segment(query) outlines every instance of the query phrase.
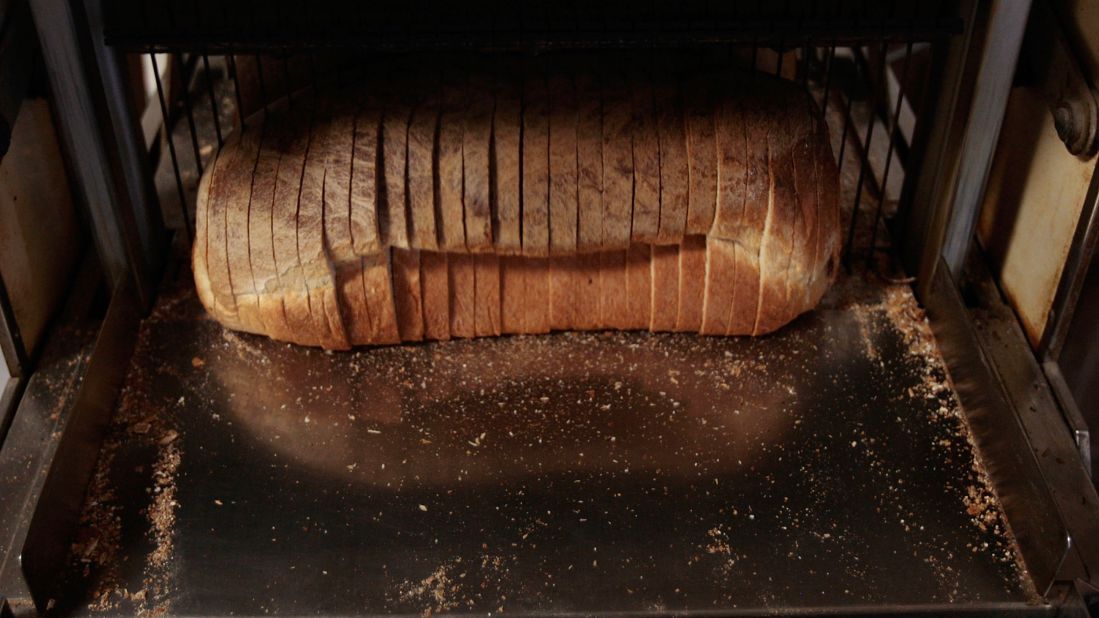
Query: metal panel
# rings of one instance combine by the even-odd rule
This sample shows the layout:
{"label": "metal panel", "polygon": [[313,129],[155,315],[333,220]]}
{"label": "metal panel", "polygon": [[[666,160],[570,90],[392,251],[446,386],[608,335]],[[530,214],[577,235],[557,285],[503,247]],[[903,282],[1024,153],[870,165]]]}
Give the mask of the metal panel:
{"label": "metal panel", "polygon": [[2,560],[0,564],[0,589],[24,605],[32,600],[39,611],[44,611],[57,590],[80,513],[81,504],[99,452],[103,432],[109,422],[140,319],[140,307],[128,279],[123,279],[114,293],[92,349],[89,345],[89,335],[96,332],[80,322],[58,331],[51,345],[61,361],[45,366],[32,377],[15,417],[15,422],[0,454],[0,490],[8,497],[0,511],[0,530],[4,531]]}
{"label": "metal panel", "polygon": [[956,179],[951,193],[947,199],[950,209],[950,220],[943,243],[943,258],[954,279],[958,281],[973,236],[986,183],[1002,124],[1031,5],[1030,0],[997,0],[991,3],[986,39],[964,136],[961,146],[961,158],[954,174]]}
{"label": "metal panel", "polygon": [[[115,286],[124,278],[130,278],[139,297],[146,307],[153,297],[152,289],[163,260],[164,246],[163,229],[155,199],[148,189],[150,178],[142,162],[135,124],[124,92],[118,58],[98,41],[90,40],[89,22],[96,23],[97,17],[89,19],[83,3],[63,0],[29,0],[49,78],[61,136],[79,195],[88,213],[97,251],[108,280]],[[88,5],[94,14],[99,9],[96,0],[91,0]]]}
{"label": "metal panel", "polygon": [[1049,590],[1056,581],[1091,577],[1088,569],[1099,557],[1099,499],[1042,372],[1010,308],[1001,299],[995,285],[979,260],[971,258],[966,265],[965,299],[944,265],[936,270],[935,281],[925,299],[934,328],[990,476],[1006,512],[1026,564],[1040,589]]}

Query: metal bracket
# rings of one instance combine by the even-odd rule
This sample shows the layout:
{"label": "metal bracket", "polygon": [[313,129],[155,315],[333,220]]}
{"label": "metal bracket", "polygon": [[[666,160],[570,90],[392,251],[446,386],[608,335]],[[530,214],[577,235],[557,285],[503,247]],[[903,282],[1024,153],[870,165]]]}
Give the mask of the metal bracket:
{"label": "metal bracket", "polygon": [[1033,75],[1042,77],[1040,87],[1052,114],[1058,135],[1072,155],[1089,158],[1099,151],[1099,105],[1096,92],[1089,84],[1048,3],[1037,3],[1027,30],[1025,45],[1027,52],[1024,56]]}

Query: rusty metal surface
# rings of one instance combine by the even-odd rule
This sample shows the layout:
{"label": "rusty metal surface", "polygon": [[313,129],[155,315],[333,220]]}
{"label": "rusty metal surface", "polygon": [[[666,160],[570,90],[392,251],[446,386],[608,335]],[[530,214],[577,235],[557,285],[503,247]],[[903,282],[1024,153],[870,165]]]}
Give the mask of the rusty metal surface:
{"label": "rusty metal surface", "polygon": [[941,608],[1044,613],[1019,566],[996,502],[982,480],[965,424],[907,287],[866,283],[852,276],[820,308],[774,336],[757,339],[616,333],[497,338],[327,354],[226,331],[205,317],[186,280],[165,293],[141,331],[126,388],[89,495],[66,595],[56,606],[65,613],[284,614],[711,611],[816,608],[862,611]]}

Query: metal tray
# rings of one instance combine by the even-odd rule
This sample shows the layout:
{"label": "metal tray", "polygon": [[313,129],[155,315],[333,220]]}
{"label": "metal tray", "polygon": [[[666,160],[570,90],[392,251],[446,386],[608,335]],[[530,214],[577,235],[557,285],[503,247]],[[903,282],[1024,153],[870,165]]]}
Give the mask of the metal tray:
{"label": "metal tray", "polygon": [[756,339],[622,333],[567,334],[458,341],[330,354],[226,331],[203,314],[186,276],[170,285],[141,327],[120,403],[101,451],[64,584],[52,605],[61,613],[207,615],[405,613],[749,613],[787,610],[845,612],[956,610],[1043,613],[988,485],[926,323],[908,288],[857,275],[846,278],[820,308],[773,336]]}

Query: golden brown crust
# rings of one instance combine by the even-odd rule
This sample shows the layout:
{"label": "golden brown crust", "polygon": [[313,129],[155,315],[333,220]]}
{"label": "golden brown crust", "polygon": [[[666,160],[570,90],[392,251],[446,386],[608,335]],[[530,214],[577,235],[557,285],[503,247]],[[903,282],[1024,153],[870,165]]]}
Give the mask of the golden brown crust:
{"label": "golden brown crust", "polygon": [[632,243],[627,251],[626,264],[626,294],[627,298],[626,319],[626,329],[649,329],[651,322],[652,298],[651,286],[652,282],[650,262],[651,256],[650,245],[641,243]]}

